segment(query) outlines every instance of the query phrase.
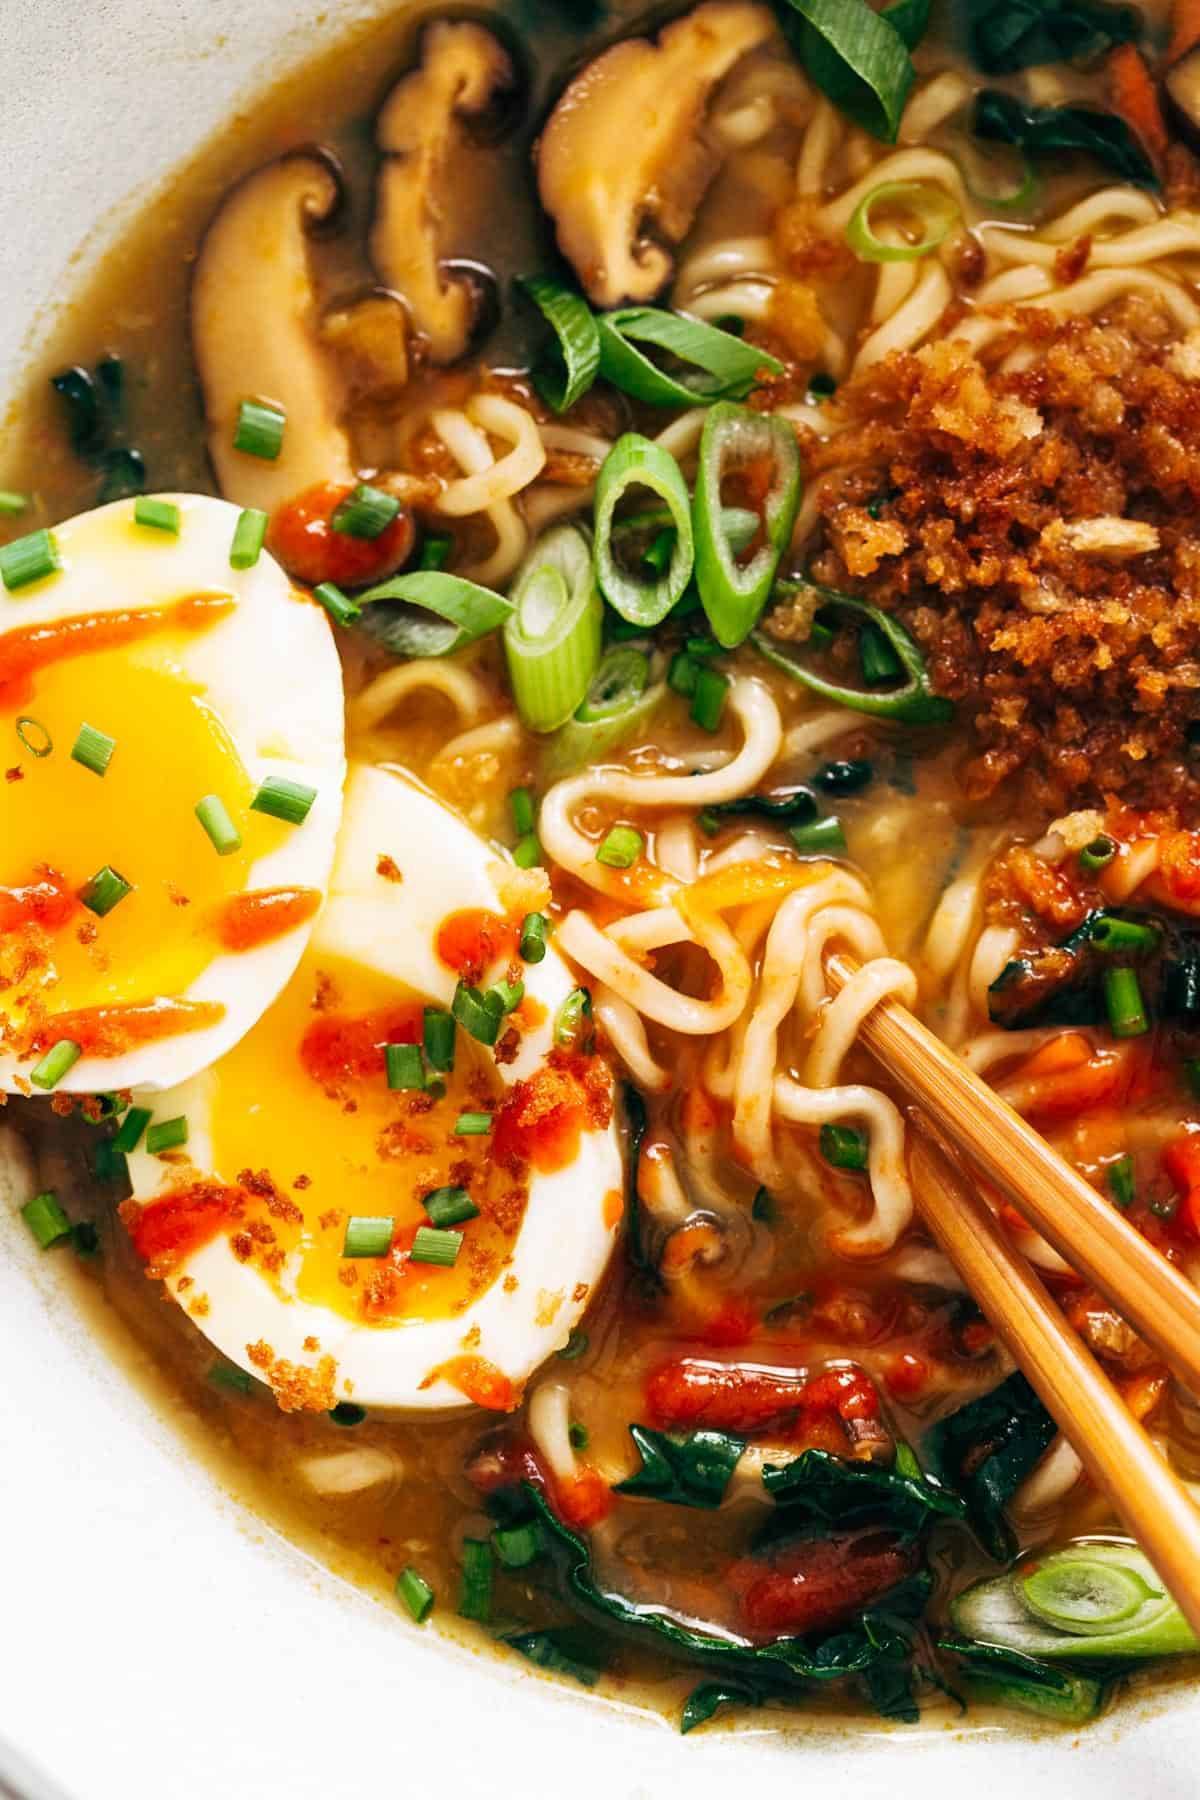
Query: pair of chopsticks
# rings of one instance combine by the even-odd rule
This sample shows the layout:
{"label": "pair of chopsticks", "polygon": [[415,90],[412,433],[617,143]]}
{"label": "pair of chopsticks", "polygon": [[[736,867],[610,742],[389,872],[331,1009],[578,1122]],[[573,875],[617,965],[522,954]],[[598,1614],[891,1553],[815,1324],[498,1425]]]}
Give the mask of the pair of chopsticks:
{"label": "pair of chopsticks", "polygon": [[[918,1105],[910,1164],[917,1203],[922,1216],[1027,1378],[1133,1536],[1138,1540],[1195,1630],[1200,1631],[1200,1511],[1064,1318],[1027,1262],[1014,1251],[985,1202],[950,1160],[938,1139],[944,1139],[1030,1222],[1079,1273],[1104,1294],[1186,1385],[1200,1393],[1200,1293],[997,1094],[895,999],[888,997],[872,1009],[861,1030],[867,1046]],[[835,953],[826,959],[826,974],[836,991],[858,967],[850,957]]]}

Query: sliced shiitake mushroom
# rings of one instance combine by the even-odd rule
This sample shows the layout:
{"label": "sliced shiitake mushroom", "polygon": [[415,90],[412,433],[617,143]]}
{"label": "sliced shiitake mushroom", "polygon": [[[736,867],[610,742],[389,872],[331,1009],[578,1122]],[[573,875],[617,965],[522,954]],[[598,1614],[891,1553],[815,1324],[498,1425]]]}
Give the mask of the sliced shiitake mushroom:
{"label": "sliced shiitake mushroom", "polygon": [[664,28],[656,42],[643,38],[622,41],[588,64],[563,93],[546,126],[537,151],[538,186],[543,206],[554,222],[559,246],[593,304],[605,308],[653,299],[669,280],[674,265],[670,249],[684,237],[724,152],[706,130],[708,105],[715,88],[745,55],[769,38],[775,29],[770,10],[749,0],[711,0]]}
{"label": "sliced shiitake mushroom", "polygon": [[421,63],[395,85],[380,111],[375,134],[383,158],[377,182],[375,215],[370,238],[371,260],[380,278],[406,300],[414,327],[426,341],[430,360],[439,365],[455,361],[469,346],[481,302],[480,289],[466,267],[448,265],[443,242],[443,188],[451,156],[471,120],[482,122],[514,83],[515,73],[508,53],[488,29],[471,21],[441,21],[424,32]]}
{"label": "sliced shiitake mushroom", "polygon": [[[262,167],[229,191],[202,243],[191,294],[191,330],[194,357],[203,391],[210,455],[222,493],[241,505],[269,510],[319,482],[350,483],[355,479],[348,439],[342,422],[343,390],[335,359],[322,347],[319,309],[310,259],[309,234],[332,223],[342,203],[342,183],[336,163],[321,150],[302,150]],[[240,406],[247,399],[274,403],[287,415],[281,451],[273,462],[233,448]]]}

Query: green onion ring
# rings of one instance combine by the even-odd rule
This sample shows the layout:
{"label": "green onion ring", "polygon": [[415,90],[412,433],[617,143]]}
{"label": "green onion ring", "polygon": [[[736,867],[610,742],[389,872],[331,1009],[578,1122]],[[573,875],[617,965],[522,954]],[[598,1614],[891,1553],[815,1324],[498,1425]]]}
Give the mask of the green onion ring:
{"label": "green onion ring", "polygon": [[519,277],[515,285],[528,296],[549,324],[557,341],[557,357],[549,348],[532,371],[532,379],[539,394],[556,413],[567,412],[593,385],[600,368],[600,341],[595,317],[581,296],[553,277],[542,275]]}
{"label": "green onion ring", "polygon": [[590,541],[578,526],[566,524],[551,530],[535,545],[516,574],[509,594],[514,609],[505,624],[503,635],[511,687],[521,722],[534,733],[549,733],[565,723],[583,700],[601,657],[603,602],[596,582]]}
{"label": "green onion ring", "polygon": [[[783,367],[775,357],[716,327],[696,319],[650,307],[628,307],[597,317],[601,375],[618,389],[647,404],[672,407],[707,404],[724,399],[743,399],[751,391],[763,370],[779,375]],[[694,366],[698,374],[677,378],[666,373],[635,345],[648,344]]]}
{"label": "green onion ring", "polygon": [[901,688],[881,692],[847,688],[823,678],[786,653],[766,634],[755,629],[750,635],[750,642],[771,664],[827,700],[865,714],[913,724],[945,724],[954,716],[952,703],[934,693],[923,656],[904,626],[894,617],[851,596],[808,582],[801,584],[818,594],[821,604],[848,612],[874,625],[895,652],[908,679]]}
{"label": "green onion ring", "polygon": [[647,723],[667,693],[663,681],[651,684],[651,660],[644,652],[627,645],[618,645],[607,651],[596,671],[584,700],[572,718],[550,739],[545,767],[547,779],[557,779],[587,764],[593,764],[626,742]]}
{"label": "green onion ring", "polygon": [[364,610],[360,625],[398,657],[437,657],[457,652],[507,622],[513,606],[504,597],[463,578],[437,570],[418,570],[394,578],[356,597],[356,603]]}
{"label": "green onion ring", "polygon": [[[48,730],[39,720],[27,715],[22,715],[17,718],[15,728],[19,741],[30,754],[39,759],[49,756],[53,749],[53,740]],[[31,742],[26,729],[31,727],[40,734],[44,742],[40,748],[38,743]]]}
{"label": "green onion ring", "polygon": [[[879,263],[914,261],[930,255],[944,242],[961,217],[957,203],[944,189],[931,182],[914,180],[883,183],[866,194],[857,206],[846,227],[846,240],[860,260]],[[916,243],[890,243],[877,236],[871,225],[871,213],[877,206],[894,202],[908,208],[921,218],[927,234]]]}
{"label": "green onion ring", "polygon": [[[719,403],[708,412],[700,444],[693,508],[696,555],[696,579],[704,608],[719,644],[728,650],[743,641],[759,618],[769,596],[781,557],[789,544],[800,497],[801,477],[797,440],[789,422],[727,403]],[[740,566],[728,530],[721,498],[723,479],[734,469],[765,459],[771,464],[771,484],[762,507],[763,543],[748,563]]]}
{"label": "green onion ring", "polygon": [[[636,433],[627,433],[616,441],[601,467],[596,484],[594,550],[597,580],[605,597],[617,613],[628,622],[648,629],[658,624],[682,596],[693,570],[694,548],[690,501],[679,463],[662,448]],[[676,533],[668,569],[648,580],[640,580],[618,567],[612,541],[615,508],[627,491],[634,488],[649,488],[666,506]]]}

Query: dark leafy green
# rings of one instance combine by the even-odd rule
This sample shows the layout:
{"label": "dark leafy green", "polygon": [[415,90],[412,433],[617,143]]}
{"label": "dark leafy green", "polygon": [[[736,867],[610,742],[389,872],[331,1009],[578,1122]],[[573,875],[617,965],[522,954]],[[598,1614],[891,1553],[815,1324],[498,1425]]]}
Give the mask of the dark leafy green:
{"label": "dark leafy green", "polygon": [[733,1472],[747,1444],[744,1438],[714,1430],[698,1430],[685,1435],[669,1435],[635,1423],[628,1427],[642,1460],[642,1468],[615,1487],[616,1492],[697,1508],[714,1508],[720,1505]]}
{"label": "dark leafy green", "polygon": [[922,652],[899,619],[854,597],[807,581],[791,585],[794,592],[806,589],[817,595],[823,608],[833,613],[847,613],[858,622],[860,631],[873,625],[894,653],[906,680],[898,688],[865,690],[846,687],[822,676],[790,654],[760,629],[751,632],[749,641],[774,666],[829,701],[866,714],[914,724],[944,724],[954,716],[952,703],[934,693]]}
{"label": "dark leafy green", "polygon": [[781,1513],[780,1523],[786,1530],[824,1533],[850,1531],[869,1524],[885,1524],[904,1536],[913,1536],[934,1517],[965,1519],[967,1510],[962,1499],[936,1480],[898,1468],[887,1469],[864,1463],[849,1463],[821,1449],[809,1449],[789,1465],[765,1468],[762,1482]]}
{"label": "dark leafy green", "polygon": [[699,1684],[688,1696],[681,1715],[680,1732],[682,1736],[712,1719],[719,1709],[726,1705],[758,1706],[762,1704],[762,1694],[748,1683],[729,1680],[718,1680]]}
{"label": "dark leafy green", "polygon": [[1060,157],[1065,151],[1086,154],[1120,177],[1141,186],[1156,188],[1160,185],[1152,163],[1134,132],[1118,115],[1082,105],[1028,106],[1010,94],[994,89],[984,89],[977,97],[972,121],[974,133],[983,138],[1015,145],[1031,158]]}
{"label": "dark leafy green", "polygon": [[874,136],[890,143],[895,140],[902,111],[916,75],[910,53],[929,24],[930,0],[901,0],[877,14],[864,0],[776,0],[781,23],[813,82],[837,107]]}
{"label": "dark leafy green", "polygon": [[706,831],[715,831],[722,819],[743,816],[760,817],[775,822],[789,824],[806,824],[816,818],[819,808],[815,797],[807,787],[776,794],[753,794],[707,807],[700,815],[699,822]]}
{"label": "dark leafy green", "polygon": [[628,1082],[622,1085],[621,1092],[628,1136],[626,1160],[626,1195],[627,1247],[630,1260],[642,1274],[658,1283],[657,1267],[646,1238],[645,1221],[638,1191],[638,1170],[641,1146],[648,1127],[648,1118],[645,1100],[637,1088]]}
{"label": "dark leafy green", "polygon": [[1117,45],[1137,40],[1142,24],[1135,7],[1105,4],[1102,0],[965,0],[968,27],[967,38],[972,61],[986,74],[1003,74],[1034,66],[1094,58]]}
{"label": "dark leafy green", "polygon": [[594,1686],[603,1672],[608,1659],[594,1631],[577,1625],[514,1633],[500,1640],[536,1665],[552,1672],[566,1675],[589,1687]]}
{"label": "dark leafy green", "polygon": [[[992,1022],[1007,1029],[1062,1025],[1102,1024],[1107,1018],[1102,981],[1104,970],[1122,961],[1136,962],[1146,998],[1156,1017],[1190,1030],[1200,1027],[1200,936],[1172,919],[1123,909],[1095,909],[1059,944],[1032,950],[1010,960],[989,990],[989,1014]],[[1155,939],[1152,955],[1142,955],[1136,948],[1113,956],[1103,951],[1102,941],[1113,925],[1124,922],[1154,929]]]}
{"label": "dark leafy green", "polygon": [[934,1425],[924,1438],[923,1447],[932,1470],[940,1481],[963,1497],[970,1522],[984,1548],[998,1561],[1008,1561],[1015,1552],[1015,1540],[1004,1516],[1004,1507],[1055,1437],[1057,1426],[1024,1376],[1018,1370],[995,1388]]}

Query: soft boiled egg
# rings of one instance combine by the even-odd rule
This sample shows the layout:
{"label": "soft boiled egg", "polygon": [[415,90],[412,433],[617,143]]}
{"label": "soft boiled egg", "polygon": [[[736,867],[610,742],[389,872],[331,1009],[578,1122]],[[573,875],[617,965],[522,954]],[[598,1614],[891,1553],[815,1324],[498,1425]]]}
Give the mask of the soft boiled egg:
{"label": "soft boiled egg", "polygon": [[120,500],[23,541],[55,568],[29,579],[16,545],[0,561],[8,591],[0,595],[0,1091],[86,1091],[172,1086],[215,1060],[248,1031],[293,974],[322,901],[332,863],[344,778],[344,712],[340,668],[328,619],[264,551],[246,568],[237,508],[210,497],[169,495],[149,501]]}
{"label": "soft boiled egg", "polygon": [[[504,1411],[516,1405],[530,1372],[564,1344],[603,1275],[622,1216],[622,1171],[609,1066],[593,1050],[573,978],[550,943],[542,956],[523,922],[549,899],[544,875],[513,869],[433,797],[398,772],[362,767],[352,770],[330,896],[295,976],[276,1004],[217,1066],[144,1106],[153,1118],[129,1164],[134,1199],[122,1209],[137,1251],[201,1330],[232,1361],[270,1385],[283,1409],[327,1410],[343,1399],[386,1408],[445,1410],[471,1402]],[[156,1156],[146,1146],[180,1135],[186,1120],[186,1147]]]}

